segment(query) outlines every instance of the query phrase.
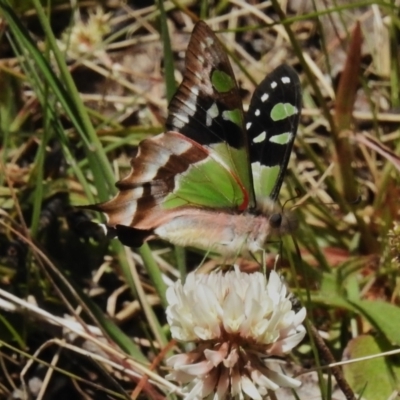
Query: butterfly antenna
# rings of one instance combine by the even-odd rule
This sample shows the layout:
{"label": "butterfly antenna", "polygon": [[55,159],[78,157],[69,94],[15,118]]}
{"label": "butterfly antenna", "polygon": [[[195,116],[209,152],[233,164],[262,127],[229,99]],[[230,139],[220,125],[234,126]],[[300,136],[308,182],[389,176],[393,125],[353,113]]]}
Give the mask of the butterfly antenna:
{"label": "butterfly antenna", "polygon": [[[302,192],[297,188],[295,188],[296,195],[292,197],[285,201],[282,207],[282,211],[284,211],[285,208],[288,203],[293,202],[298,199],[302,196]],[[290,208],[290,210],[291,210],[299,206],[297,205],[295,205]]]}
{"label": "butterfly antenna", "polygon": [[[297,188],[295,188],[296,194],[295,196],[291,198],[286,201],[285,202],[282,208],[283,209],[284,209],[287,203],[295,200],[302,196],[301,191]],[[362,196],[359,194],[356,199],[355,199],[351,201],[346,201],[345,204],[350,205],[359,205],[362,200]],[[298,207],[306,202],[310,196],[307,195],[302,203],[296,204],[289,210],[292,210]],[[336,202],[332,201],[333,202],[321,202],[318,204],[329,205],[337,205],[340,203]]]}

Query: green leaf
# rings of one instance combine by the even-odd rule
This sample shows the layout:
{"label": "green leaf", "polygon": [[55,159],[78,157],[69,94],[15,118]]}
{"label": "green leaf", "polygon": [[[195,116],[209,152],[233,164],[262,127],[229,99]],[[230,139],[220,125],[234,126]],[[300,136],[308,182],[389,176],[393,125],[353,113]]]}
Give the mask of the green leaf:
{"label": "green leaf", "polygon": [[[391,376],[391,371],[385,359],[382,357],[346,365],[342,368],[346,379],[354,391],[365,400],[387,400],[393,392],[395,388]],[[347,347],[346,355],[350,359],[362,357],[370,355],[378,354],[382,351],[375,339],[372,336],[367,335],[360,336],[352,340]]]}
{"label": "green leaf", "polygon": [[163,44],[164,59],[165,71],[165,77],[167,96],[168,101],[171,100],[176,90],[176,85],[174,75],[174,61],[171,43],[168,28],[166,11],[165,10],[164,1],[159,1],[158,5],[160,12],[160,18],[161,36]]}
{"label": "green leaf", "polygon": [[364,315],[375,328],[384,335],[391,344],[400,345],[400,308],[382,301],[375,301],[363,300],[361,301],[351,301],[350,303]]}

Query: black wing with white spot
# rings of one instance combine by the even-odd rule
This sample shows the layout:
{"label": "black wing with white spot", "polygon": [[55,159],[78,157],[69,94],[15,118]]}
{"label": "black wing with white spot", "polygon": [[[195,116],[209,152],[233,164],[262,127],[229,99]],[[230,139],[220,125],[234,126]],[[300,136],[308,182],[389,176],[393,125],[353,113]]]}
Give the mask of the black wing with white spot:
{"label": "black wing with white spot", "polygon": [[246,127],[248,136],[255,194],[257,199],[269,198],[275,201],[278,197],[297,130],[301,108],[301,87],[298,75],[292,68],[286,65],[282,65],[277,68],[260,83],[253,95],[246,118]]}
{"label": "black wing with white spot", "polygon": [[[168,107],[169,111],[166,126],[168,130],[179,132],[203,145],[226,142],[230,147],[239,148],[247,146],[244,128],[244,121],[241,100],[236,82],[228,57],[219,40],[205,22],[199,21],[195,26],[186,52],[185,69],[182,82]],[[237,118],[228,117],[235,111],[238,113]]]}

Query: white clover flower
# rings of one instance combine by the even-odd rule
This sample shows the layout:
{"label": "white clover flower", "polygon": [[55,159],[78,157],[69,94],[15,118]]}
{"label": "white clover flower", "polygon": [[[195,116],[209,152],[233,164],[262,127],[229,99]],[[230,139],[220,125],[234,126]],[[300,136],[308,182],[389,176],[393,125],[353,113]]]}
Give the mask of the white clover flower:
{"label": "white clover flower", "polygon": [[167,289],[168,306],[166,312],[173,338],[180,341],[191,341],[196,343],[195,349],[187,353],[173,356],[167,360],[167,365],[173,369],[167,378],[186,384],[187,400],[207,398],[215,399],[236,398],[262,399],[269,390],[276,390],[280,387],[298,388],[300,382],[285,375],[274,361],[266,359],[270,356],[281,356],[288,352],[304,338],[306,332],[302,324],[306,314],[304,307],[297,313],[292,310],[292,304],[288,298],[286,288],[275,271],[271,272],[267,283],[264,275],[258,272],[250,274],[241,272],[236,268],[228,273],[216,272],[207,275],[192,273],[188,275],[184,285],[179,281]]}
{"label": "white clover flower", "polygon": [[63,33],[59,44],[62,50],[67,50],[70,58],[75,58],[92,53],[96,53],[96,51],[103,51],[103,37],[111,31],[111,27],[109,22],[110,18],[110,14],[104,12],[101,7],[97,7],[94,11],[89,11],[88,17],[86,21],[84,21],[80,18],[78,18],[73,26],[69,28]]}

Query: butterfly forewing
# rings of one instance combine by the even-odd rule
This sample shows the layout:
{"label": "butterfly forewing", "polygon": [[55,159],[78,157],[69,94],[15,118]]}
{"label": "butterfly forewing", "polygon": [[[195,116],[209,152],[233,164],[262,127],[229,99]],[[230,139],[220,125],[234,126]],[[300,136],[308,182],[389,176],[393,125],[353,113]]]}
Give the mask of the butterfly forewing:
{"label": "butterfly forewing", "polygon": [[255,194],[258,202],[265,197],[275,201],[279,193],[290,156],[298,125],[301,107],[301,85],[297,74],[290,66],[282,65],[276,69],[262,81],[254,92],[246,118],[246,127],[248,136]]}
{"label": "butterfly forewing", "polygon": [[245,207],[238,204],[242,209],[255,205],[248,152],[248,143],[244,128],[244,119],[241,100],[235,78],[228,58],[224,49],[216,36],[204,22],[200,21],[196,25],[193,31],[186,55],[186,66],[183,76],[183,80],[169,106],[169,113],[166,126],[169,131],[176,131],[212,150],[215,157],[238,177],[238,184],[244,188],[248,199]]}

